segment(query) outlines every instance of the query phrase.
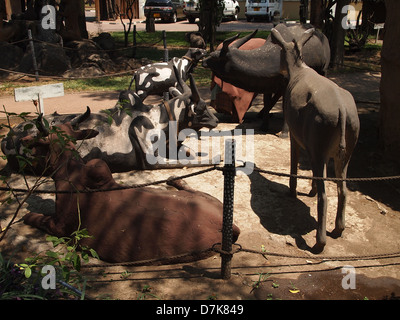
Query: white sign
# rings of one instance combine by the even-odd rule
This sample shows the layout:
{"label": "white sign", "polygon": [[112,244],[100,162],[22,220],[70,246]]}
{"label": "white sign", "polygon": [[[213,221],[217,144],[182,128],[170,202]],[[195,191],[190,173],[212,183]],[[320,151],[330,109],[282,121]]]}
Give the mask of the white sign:
{"label": "white sign", "polygon": [[14,97],[16,102],[25,101],[38,100],[39,104],[39,111],[44,114],[44,108],[43,99],[48,98],[64,96],[64,90],[63,83],[59,83],[57,84],[51,84],[47,85],[37,86],[18,88],[14,89]]}

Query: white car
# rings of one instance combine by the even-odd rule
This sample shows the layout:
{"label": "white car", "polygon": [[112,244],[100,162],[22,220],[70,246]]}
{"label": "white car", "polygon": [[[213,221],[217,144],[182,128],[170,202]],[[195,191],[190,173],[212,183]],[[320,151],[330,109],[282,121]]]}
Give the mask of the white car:
{"label": "white car", "polygon": [[225,6],[224,11],[223,13],[224,17],[228,17],[235,21],[238,20],[238,15],[240,11],[240,6],[237,0],[225,0],[224,2]]}
{"label": "white car", "polygon": [[273,20],[274,16],[276,15],[280,16],[280,13],[282,9],[282,0],[246,0],[245,9],[245,13],[247,21],[249,22],[253,19],[265,19],[269,22]]}
{"label": "white car", "polygon": [[[200,14],[199,9],[198,0],[187,0],[184,4],[184,9],[183,11],[190,23],[194,23],[196,18],[199,18]],[[224,0],[224,10],[223,12],[224,18],[231,18],[232,20],[236,20],[238,19],[238,15],[240,11],[240,7],[238,1],[234,0]]]}

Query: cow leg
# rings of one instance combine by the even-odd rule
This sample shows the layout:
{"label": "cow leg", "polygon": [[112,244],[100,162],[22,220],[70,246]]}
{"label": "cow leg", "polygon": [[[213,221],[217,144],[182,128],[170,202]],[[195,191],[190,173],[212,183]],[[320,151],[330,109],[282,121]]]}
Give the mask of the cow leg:
{"label": "cow leg", "polygon": [[49,234],[55,235],[58,236],[62,236],[57,228],[53,218],[52,216],[47,216],[43,215],[43,214],[30,212],[23,217],[24,221],[24,223],[31,226],[39,229]]}
{"label": "cow leg", "polygon": [[[343,231],[345,228],[345,211],[347,194],[346,181],[337,181],[338,202],[337,209],[337,214],[335,222],[335,229],[331,232],[332,237],[336,238],[341,236]],[[348,161],[344,165],[342,160],[338,157],[334,160],[335,164],[335,174],[337,178],[345,179],[347,175]]]}
{"label": "cow leg", "polygon": [[[290,140],[290,147],[291,161],[291,165],[290,174],[293,175],[297,175],[298,165],[299,159],[300,147],[294,138],[291,135]],[[297,190],[296,192],[297,184],[297,178],[292,176],[291,175],[289,183],[290,189],[290,195],[295,198],[297,197]]]}
{"label": "cow leg", "polygon": [[[317,213],[318,211],[318,221],[316,239],[316,243],[313,248],[313,252],[318,253],[322,252],[326,244],[326,221],[327,203],[327,199],[324,180],[316,180],[318,196]],[[313,171],[313,177],[326,177],[326,164],[324,160],[320,159],[319,161],[314,160],[312,165]]]}
{"label": "cow leg", "polygon": [[262,123],[260,129],[261,131],[268,132],[269,128],[269,118],[270,114],[269,113],[271,109],[272,109],[274,105],[273,101],[272,94],[270,94],[264,93],[263,98],[264,106],[260,113],[260,115],[262,119]]}

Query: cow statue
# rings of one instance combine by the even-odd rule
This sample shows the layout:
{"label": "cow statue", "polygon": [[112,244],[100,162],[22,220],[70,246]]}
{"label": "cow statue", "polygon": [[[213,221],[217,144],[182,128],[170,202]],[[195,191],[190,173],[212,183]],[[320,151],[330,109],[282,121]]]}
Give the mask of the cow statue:
{"label": "cow statue", "polygon": [[[283,94],[286,88],[287,82],[280,72],[280,54],[281,48],[272,42],[270,35],[264,45],[256,49],[250,50],[240,50],[240,47],[256,34],[257,30],[256,31],[240,39],[230,46],[229,45],[238,38],[238,35],[225,40],[221,50],[216,50],[203,60],[203,66],[211,69],[218,78],[235,86],[246,90],[250,92],[260,93],[264,94],[264,108],[262,112],[264,122],[263,129],[268,130],[269,112]],[[304,48],[304,60],[307,65],[314,69],[320,74],[325,75],[330,61],[330,49],[328,40],[321,32],[316,31],[310,41],[308,41]],[[282,35],[286,41],[298,40],[304,31],[312,27],[311,25],[292,24],[294,25],[277,24],[276,28]],[[283,131],[287,131],[286,127]]]}
{"label": "cow statue", "polygon": [[[95,129],[74,129],[69,121],[56,127],[56,132],[46,129],[39,118],[38,124],[41,136],[37,138],[30,135],[23,138],[21,142],[26,148],[30,148],[32,157],[45,157],[54,180],[56,189],[55,214],[48,216],[38,213],[30,212],[24,216],[24,222],[49,234],[59,237],[69,236],[79,228],[86,229],[91,237],[80,240],[80,245],[94,249],[101,260],[113,263],[148,260],[144,264],[157,263],[175,263],[192,261],[208,257],[214,253],[209,248],[221,241],[222,218],[223,206],[219,200],[205,193],[191,189],[180,179],[171,184],[179,190],[168,190],[156,188],[126,188],[116,183],[106,163],[99,159],[93,159],[86,163],[76,153],[75,146],[67,136],[75,140],[89,140],[99,134]],[[233,241],[237,240],[240,230],[233,224]],[[87,193],[83,190],[100,191]]]}
{"label": "cow statue", "polygon": [[201,59],[207,54],[206,50],[199,48],[190,48],[182,58],[174,57],[168,62],[164,62],[149,64],[138,69],[135,73],[131,80],[128,90],[131,90],[134,81],[136,86],[135,91],[142,101],[149,95],[158,95],[162,96],[164,92],[169,92],[169,87],[176,87],[179,83],[174,71],[174,66],[176,67],[181,78],[185,81],[188,79],[189,74],[191,74],[199,61]]}
{"label": "cow statue", "polygon": [[[119,102],[112,108],[99,113],[90,113],[89,109],[84,115],[56,115],[44,117],[50,125],[54,125],[69,121],[75,125],[79,123],[82,129],[96,128],[99,133],[95,138],[82,142],[77,150],[85,161],[96,158],[104,160],[113,172],[124,172],[136,169],[150,169],[178,167],[183,165],[176,161],[172,164],[160,161],[153,163],[148,161],[150,152],[153,157],[163,156],[168,159],[169,154],[161,155],[155,153],[153,141],[149,138],[155,137],[152,133],[163,132],[167,142],[177,137],[182,130],[188,128],[196,131],[202,128],[214,129],[219,121],[207,107],[205,102],[200,96],[192,75],[189,75],[190,87],[181,79],[175,67],[180,86],[184,89],[182,93],[174,88],[172,92],[178,95],[166,102],[154,105],[145,105],[135,92],[127,90],[120,93]],[[12,129],[12,134],[4,138],[1,143],[2,152],[6,155],[10,168],[15,171],[20,170],[18,156],[29,156],[24,153],[24,149],[20,142],[21,138],[29,134],[32,135],[35,128],[27,130],[27,122],[23,122]],[[41,164],[36,164],[39,168],[34,168],[35,173],[42,170]],[[181,148],[176,138],[176,148]],[[175,124],[176,128],[170,128],[171,124]],[[168,145],[165,150],[170,150]],[[170,136],[170,132],[175,136]]]}
{"label": "cow statue", "polygon": [[[346,179],[348,165],[359,135],[360,124],[356,105],[352,96],[349,92],[341,88],[332,81],[320,75],[314,70],[308,67],[302,57],[302,52],[307,42],[313,37],[314,29],[309,29],[305,31],[298,41],[286,42],[278,30],[272,29],[272,38],[282,49],[281,73],[287,75],[289,81],[284,99],[284,115],[290,131],[291,155],[291,174],[296,176],[300,149],[305,149],[309,156],[314,177],[326,177],[327,165],[330,158],[334,159],[336,178]],[[325,190],[324,180],[313,180],[313,187],[309,195],[318,194],[318,222],[316,238],[316,243],[313,250],[321,253],[326,243],[327,196]],[[338,197],[337,213],[334,230],[332,234],[335,238],[341,235],[345,227],[346,182],[340,179],[337,183]],[[292,195],[296,197],[296,177],[292,176],[290,180],[290,190]]]}

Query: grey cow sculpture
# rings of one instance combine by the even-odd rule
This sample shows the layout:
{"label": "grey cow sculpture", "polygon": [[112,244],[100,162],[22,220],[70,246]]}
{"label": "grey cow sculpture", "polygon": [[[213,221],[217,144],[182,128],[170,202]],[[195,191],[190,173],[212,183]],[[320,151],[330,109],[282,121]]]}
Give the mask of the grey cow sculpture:
{"label": "grey cow sculpture", "polygon": [[[250,50],[240,50],[240,47],[249,40],[256,34],[257,30],[252,33],[238,40],[234,44],[230,44],[237,39],[239,35],[226,39],[221,50],[217,50],[208,57],[203,60],[203,66],[211,69],[218,78],[235,86],[246,90],[252,92],[264,94],[264,108],[261,113],[264,119],[263,129],[268,131],[269,112],[283,94],[286,88],[287,82],[280,72],[280,47],[272,42],[270,35],[264,45],[258,48]],[[316,31],[311,39],[304,48],[304,60],[306,64],[322,75],[326,75],[327,70],[330,58],[330,49],[328,40],[321,32]],[[282,35],[285,41],[299,40],[303,32],[313,26],[309,25],[294,24],[292,25],[278,24],[276,28]]]}
{"label": "grey cow sculpture", "polygon": [[200,48],[189,48],[189,49],[184,56],[180,58],[176,57],[167,62],[162,62],[145,65],[137,70],[131,80],[128,90],[131,90],[134,81],[135,83],[135,91],[143,101],[148,95],[158,95],[162,96],[164,92],[169,92],[169,88],[178,86],[179,82],[174,71],[174,66],[178,71],[180,76],[185,82],[188,78],[190,73],[192,73],[198,62],[202,58],[206,55],[207,51]]}
{"label": "grey cow sculpture", "polygon": [[[305,64],[302,58],[302,52],[305,44],[313,35],[314,29],[306,30],[298,41],[286,42],[278,30],[273,28],[272,33],[273,40],[282,48],[281,73],[287,74],[289,80],[284,99],[284,115],[290,131],[291,153],[291,174],[296,175],[299,158],[299,148],[306,149],[310,159],[314,177],[326,177],[327,164],[330,158],[334,158],[335,174],[337,178],[345,179],[349,162],[358,138],[360,125],[356,105],[351,94],[338,86],[332,81],[320,75]],[[313,187],[309,195],[318,194],[318,221],[316,241],[313,251],[317,253],[322,252],[326,242],[326,225],[327,201],[324,180],[313,180]],[[337,182],[338,198],[337,215],[332,236],[337,237],[341,235],[345,227],[346,182],[341,180]],[[290,192],[295,197],[297,182],[295,177],[290,177]]]}
{"label": "grey cow sculpture", "polygon": [[[137,169],[149,169],[177,167],[181,165],[176,162],[172,164],[157,162],[152,164],[148,160],[148,154],[153,159],[158,156],[168,159],[170,154],[158,154],[161,148],[157,149],[150,138],[155,136],[149,134],[163,132],[166,140],[172,141],[171,133],[177,137],[179,132],[187,127],[196,131],[202,128],[215,128],[219,121],[208,109],[205,102],[201,98],[192,76],[189,74],[190,87],[177,75],[178,80],[184,91],[166,103],[151,105],[144,104],[135,92],[127,90],[120,92],[119,101],[116,106],[101,113],[90,113],[89,109],[84,115],[52,115],[45,118],[51,126],[71,121],[75,125],[79,123],[82,129],[90,129],[95,128],[99,133],[95,138],[82,142],[78,150],[82,158],[86,161],[96,158],[104,160],[113,172],[122,172]],[[1,143],[2,150],[5,155],[12,170],[19,170],[18,156],[27,156],[21,143],[21,139],[25,136],[34,134],[35,127],[25,131],[29,122],[23,122],[12,129],[12,134],[4,138]],[[177,152],[186,150],[181,149],[179,142],[175,140]],[[37,168],[33,168],[35,172],[41,173],[41,168],[39,163]],[[175,122],[175,129],[170,127]],[[170,150],[169,145],[165,151]]]}

